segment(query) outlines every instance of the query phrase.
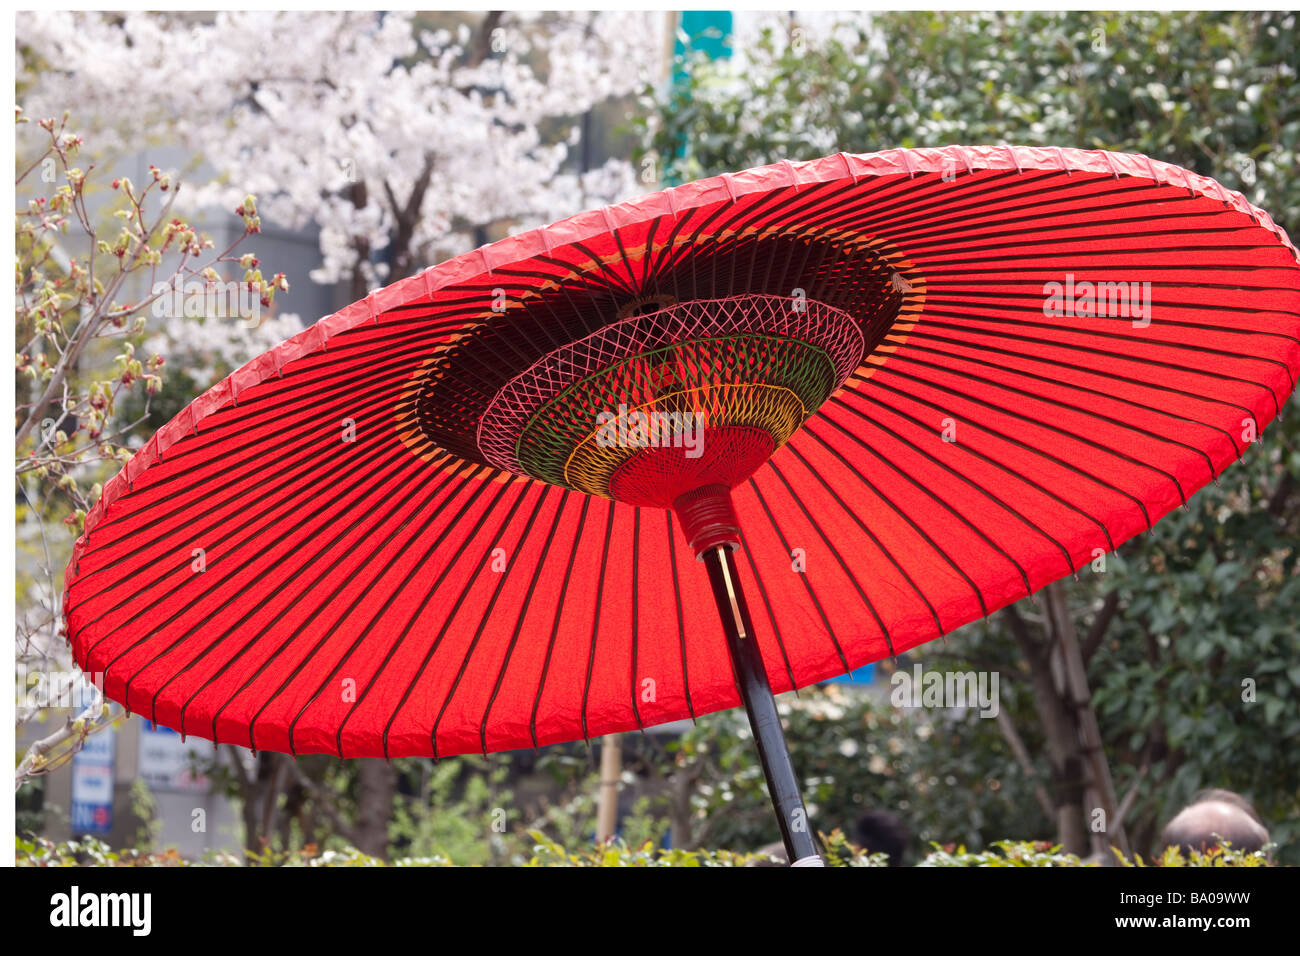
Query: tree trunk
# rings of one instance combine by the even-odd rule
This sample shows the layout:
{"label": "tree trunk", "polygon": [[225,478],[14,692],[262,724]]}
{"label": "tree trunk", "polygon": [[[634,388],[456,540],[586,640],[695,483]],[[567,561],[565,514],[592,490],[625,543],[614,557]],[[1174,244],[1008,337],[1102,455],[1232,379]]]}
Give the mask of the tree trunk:
{"label": "tree trunk", "polygon": [[396,785],[396,773],[387,761],[376,758],[356,759],[358,774],[358,794],[355,832],[357,848],[366,854],[385,859],[388,849],[388,825],[390,821]]}
{"label": "tree trunk", "polygon": [[680,764],[670,780],[672,797],[670,838],[673,848],[686,850],[695,848],[693,835],[691,798],[695,789],[696,774]]}
{"label": "tree trunk", "polygon": [[281,763],[286,758],[281,754],[266,752],[257,754],[254,774],[250,776],[245,771],[238,752],[231,748],[231,760],[240,792],[241,812],[244,828],[244,847],[249,853],[260,854],[269,844],[273,831],[280,786],[283,779]]}
{"label": "tree trunk", "polygon": [[1030,668],[1034,704],[1046,739],[1048,762],[1052,777],[1052,800],[1056,814],[1057,840],[1065,851],[1082,856],[1089,854],[1090,840],[1084,822],[1085,772],[1078,734],[1071,710],[1054,673],[1052,661],[1051,645],[1033,637],[1027,624],[1012,604],[1006,610],[1006,617]]}
{"label": "tree trunk", "polygon": [[[1045,737],[1048,761],[1051,769],[1058,841],[1066,851],[1082,856],[1091,852],[1101,855],[1105,863],[1113,862],[1108,849],[1113,844],[1129,855],[1130,849],[1118,810],[1119,806],[1086,676],[1086,659],[1100,644],[1117,607],[1117,599],[1106,599],[1083,646],[1078,639],[1063,583],[1055,582],[1042,591],[1045,603],[1043,635],[1037,636],[1013,605],[1005,609],[1006,620],[1029,665],[1035,705]],[[1095,833],[1091,825],[1096,808],[1105,811],[1105,828]]]}
{"label": "tree trunk", "polygon": [[1099,832],[1093,831],[1094,852],[1103,854],[1104,866],[1115,862],[1108,849],[1114,845],[1127,855],[1131,853],[1118,811],[1119,803],[1115,790],[1087,680],[1084,661],[1066,599],[1063,585],[1058,580],[1047,588],[1047,607],[1064,667],[1064,693],[1074,719],[1094,798],[1090,800],[1089,820],[1094,807],[1104,811],[1104,828]]}

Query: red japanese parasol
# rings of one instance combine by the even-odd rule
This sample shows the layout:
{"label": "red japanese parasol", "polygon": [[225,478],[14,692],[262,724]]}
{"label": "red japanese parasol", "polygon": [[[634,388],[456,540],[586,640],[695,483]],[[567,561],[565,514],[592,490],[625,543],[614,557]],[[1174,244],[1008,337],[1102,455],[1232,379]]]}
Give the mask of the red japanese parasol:
{"label": "red japanese parasol", "polygon": [[499,751],[604,735],[747,704],[791,859],[817,863],[771,694],[814,683],[927,642],[1063,577],[1151,525],[1221,473],[1282,409],[1300,368],[1300,267],[1295,249],[1267,215],[1212,180],[1142,156],[1055,148],[947,147],[789,162],[691,183],[514,236],[402,280],[326,318],[232,374],[164,425],[104,489],[66,573],[65,621],[78,663],[131,711],[184,733],[260,750],[373,758]]}

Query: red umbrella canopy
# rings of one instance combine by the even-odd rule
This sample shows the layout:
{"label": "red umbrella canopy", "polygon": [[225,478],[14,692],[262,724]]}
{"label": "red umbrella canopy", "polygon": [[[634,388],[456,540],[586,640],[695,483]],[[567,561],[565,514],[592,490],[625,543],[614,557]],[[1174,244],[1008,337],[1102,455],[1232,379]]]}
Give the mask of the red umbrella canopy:
{"label": "red umbrella canopy", "polygon": [[229,376],[164,425],[104,490],[66,573],[65,624],[79,664],[130,710],[185,733],[257,749],[370,757],[498,751],[608,734],[736,706],[741,701],[707,577],[694,559],[719,523],[740,525],[739,571],[773,689],[805,686],[921,644],[1031,593],[1150,527],[1238,458],[1287,401],[1300,365],[1300,266],[1295,249],[1267,215],[1211,180],[1138,155],[1019,147],[948,147],[788,162],[680,186],[505,239],[396,283],[326,318]]}

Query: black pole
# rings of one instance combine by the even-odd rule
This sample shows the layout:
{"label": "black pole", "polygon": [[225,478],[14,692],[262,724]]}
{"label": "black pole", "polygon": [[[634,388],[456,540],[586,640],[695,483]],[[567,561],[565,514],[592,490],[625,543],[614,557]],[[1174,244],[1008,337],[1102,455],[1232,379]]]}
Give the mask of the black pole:
{"label": "black pole", "polygon": [[776,812],[790,865],[824,866],[812,832],[786,744],[774,698],[765,670],[730,548],[719,544],[704,551],[699,555],[706,565],[750,724],[754,734],[770,797]]}

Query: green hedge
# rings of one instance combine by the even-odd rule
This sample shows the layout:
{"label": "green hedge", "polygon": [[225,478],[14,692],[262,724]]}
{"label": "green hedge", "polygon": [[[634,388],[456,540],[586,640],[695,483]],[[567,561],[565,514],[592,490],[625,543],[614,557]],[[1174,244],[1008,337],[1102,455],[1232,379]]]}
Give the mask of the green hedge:
{"label": "green hedge", "polygon": [[[354,850],[321,852],[313,848],[295,853],[270,852],[242,857],[228,853],[209,853],[197,861],[181,858],[175,851],[149,852],[130,849],[116,851],[92,837],[58,843],[39,837],[18,837],[15,858],[18,866],[364,866],[456,866],[456,862],[440,856],[402,859],[386,862]],[[773,865],[774,861],[759,854],[704,850],[690,851],[658,848],[648,844],[630,847],[621,842],[568,849],[537,831],[530,831],[535,842],[529,858],[517,861],[518,865],[544,867],[724,867]],[[934,846],[918,867],[1063,867],[1096,866],[1047,843],[1000,841],[987,851],[971,853],[963,846]],[[1250,853],[1225,846],[1184,858],[1175,850],[1168,851],[1160,860],[1145,861],[1139,856],[1132,862],[1116,854],[1123,866],[1268,866],[1266,853]],[[839,830],[823,836],[828,862],[835,866],[885,866],[884,855],[869,856],[847,842]]]}

